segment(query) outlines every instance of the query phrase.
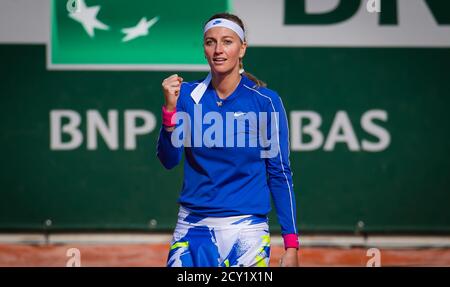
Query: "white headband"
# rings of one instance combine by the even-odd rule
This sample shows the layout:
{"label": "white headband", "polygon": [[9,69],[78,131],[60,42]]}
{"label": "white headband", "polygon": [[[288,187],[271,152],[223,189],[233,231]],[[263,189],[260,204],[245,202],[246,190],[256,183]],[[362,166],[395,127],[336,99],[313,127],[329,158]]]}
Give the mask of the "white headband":
{"label": "white headband", "polygon": [[204,29],[204,33],[205,33],[210,29],[214,27],[224,27],[230,29],[236,33],[244,43],[245,38],[243,29],[237,24],[234,22],[227,19],[221,18],[217,18],[210,21],[205,25]]}

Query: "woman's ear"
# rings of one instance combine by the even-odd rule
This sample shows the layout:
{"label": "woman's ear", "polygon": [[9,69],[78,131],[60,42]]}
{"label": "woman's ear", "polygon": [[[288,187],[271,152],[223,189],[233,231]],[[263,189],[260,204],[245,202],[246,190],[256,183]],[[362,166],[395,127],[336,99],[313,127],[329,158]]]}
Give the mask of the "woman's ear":
{"label": "woman's ear", "polygon": [[239,58],[240,56],[241,60],[245,55],[247,46],[247,42],[243,42],[240,48]]}

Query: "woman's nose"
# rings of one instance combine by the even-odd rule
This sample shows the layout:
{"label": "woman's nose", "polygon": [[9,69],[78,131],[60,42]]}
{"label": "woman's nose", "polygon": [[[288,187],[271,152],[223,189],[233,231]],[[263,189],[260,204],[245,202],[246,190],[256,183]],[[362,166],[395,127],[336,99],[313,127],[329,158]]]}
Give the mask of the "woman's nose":
{"label": "woman's nose", "polygon": [[217,53],[221,53],[223,52],[223,48],[222,44],[218,43],[215,48],[215,52]]}

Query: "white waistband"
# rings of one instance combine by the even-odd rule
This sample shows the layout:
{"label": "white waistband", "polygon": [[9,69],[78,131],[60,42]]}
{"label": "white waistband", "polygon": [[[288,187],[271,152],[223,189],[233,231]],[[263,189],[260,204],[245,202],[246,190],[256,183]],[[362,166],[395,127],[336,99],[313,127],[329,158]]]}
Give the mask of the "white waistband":
{"label": "white waistband", "polygon": [[244,226],[255,227],[261,227],[262,224],[265,228],[268,224],[268,220],[267,217],[260,217],[252,215],[244,215],[221,217],[207,217],[197,214],[191,212],[186,208],[180,205],[178,216],[178,223],[183,224],[187,224],[193,226],[198,226],[219,227],[223,228],[228,226],[229,227],[236,227],[236,228]]}

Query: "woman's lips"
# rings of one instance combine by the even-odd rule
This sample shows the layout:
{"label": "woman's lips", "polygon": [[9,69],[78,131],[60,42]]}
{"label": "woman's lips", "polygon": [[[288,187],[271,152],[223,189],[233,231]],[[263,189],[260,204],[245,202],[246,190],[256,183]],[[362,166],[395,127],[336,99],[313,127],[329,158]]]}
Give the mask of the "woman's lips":
{"label": "woman's lips", "polygon": [[226,61],[226,59],[220,58],[216,59],[213,59],[213,61],[214,63],[219,65],[225,63]]}

